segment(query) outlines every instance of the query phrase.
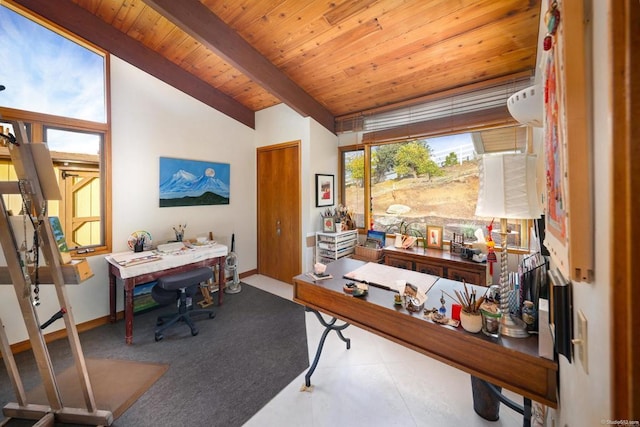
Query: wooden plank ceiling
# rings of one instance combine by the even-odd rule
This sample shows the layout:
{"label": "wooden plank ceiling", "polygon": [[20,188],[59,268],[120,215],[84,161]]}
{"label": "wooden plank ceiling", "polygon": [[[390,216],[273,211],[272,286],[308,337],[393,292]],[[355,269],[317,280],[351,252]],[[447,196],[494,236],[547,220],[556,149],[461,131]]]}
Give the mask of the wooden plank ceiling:
{"label": "wooden plank ceiling", "polygon": [[[540,0],[155,0],[14,0],[26,7],[153,74],[172,74],[171,78],[160,77],[182,90],[202,99],[202,81],[206,84],[211,102],[217,109],[251,126],[248,114],[284,102],[304,116],[311,116],[332,131],[334,118],[386,106],[453,89],[516,75],[533,74],[536,62]],[[180,72],[196,78],[200,83],[178,84]],[[152,72],[163,61],[171,63],[164,73]],[[140,55],[140,47],[151,54]],[[122,44],[138,45],[129,48]]]}

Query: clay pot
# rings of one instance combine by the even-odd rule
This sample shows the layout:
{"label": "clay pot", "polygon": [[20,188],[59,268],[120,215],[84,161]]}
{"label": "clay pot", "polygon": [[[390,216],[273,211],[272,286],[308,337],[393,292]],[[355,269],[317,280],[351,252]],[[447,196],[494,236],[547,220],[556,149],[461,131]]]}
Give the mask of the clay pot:
{"label": "clay pot", "polygon": [[460,321],[462,326],[465,331],[472,333],[479,333],[482,329],[482,317],[480,312],[474,313],[470,313],[461,309],[460,316]]}

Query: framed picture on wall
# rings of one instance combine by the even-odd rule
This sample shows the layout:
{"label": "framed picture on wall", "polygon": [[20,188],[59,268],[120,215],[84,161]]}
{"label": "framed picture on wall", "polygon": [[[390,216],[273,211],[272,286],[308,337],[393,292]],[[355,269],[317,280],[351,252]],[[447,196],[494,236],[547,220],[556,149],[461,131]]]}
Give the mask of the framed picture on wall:
{"label": "framed picture on wall", "polygon": [[159,207],[193,206],[212,205],[230,205],[230,164],[205,161],[163,157],[159,158]]}
{"label": "framed picture on wall", "polygon": [[429,225],[426,229],[426,248],[442,249],[443,245],[443,227],[439,226],[433,226]]}
{"label": "framed picture on wall", "polygon": [[335,179],[334,175],[320,174],[316,174],[316,207],[322,207],[333,206],[335,203]]}

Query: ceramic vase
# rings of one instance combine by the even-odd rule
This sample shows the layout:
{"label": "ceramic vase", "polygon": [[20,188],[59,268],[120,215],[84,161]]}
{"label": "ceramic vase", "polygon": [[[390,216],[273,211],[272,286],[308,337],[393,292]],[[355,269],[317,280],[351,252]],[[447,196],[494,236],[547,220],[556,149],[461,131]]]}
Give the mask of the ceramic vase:
{"label": "ceramic vase", "polygon": [[482,327],[482,317],[480,313],[470,313],[463,310],[460,313],[460,321],[462,326],[465,331],[472,333],[477,333],[481,331]]}

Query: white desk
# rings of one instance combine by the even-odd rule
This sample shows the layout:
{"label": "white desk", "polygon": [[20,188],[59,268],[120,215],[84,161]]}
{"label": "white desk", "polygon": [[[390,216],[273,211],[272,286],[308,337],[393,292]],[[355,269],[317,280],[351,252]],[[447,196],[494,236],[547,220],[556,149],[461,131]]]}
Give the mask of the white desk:
{"label": "white desk", "polygon": [[219,244],[196,246],[195,247],[171,253],[161,253],[153,251],[148,251],[137,253],[131,251],[111,254],[105,258],[108,263],[110,294],[110,320],[113,324],[116,320],[116,278],[122,279],[125,293],[124,304],[125,332],[125,344],[133,344],[133,291],[136,285],[148,283],[162,277],[201,267],[219,267],[218,280],[219,285],[218,296],[218,305],[222,305],[225,284],[226,280],[224,268],[228,250],[227,246]]}

